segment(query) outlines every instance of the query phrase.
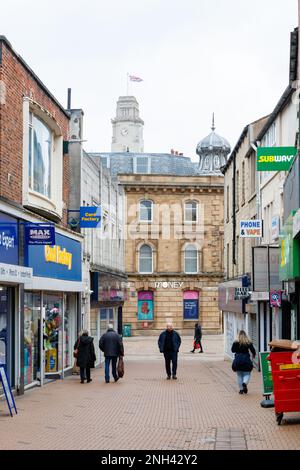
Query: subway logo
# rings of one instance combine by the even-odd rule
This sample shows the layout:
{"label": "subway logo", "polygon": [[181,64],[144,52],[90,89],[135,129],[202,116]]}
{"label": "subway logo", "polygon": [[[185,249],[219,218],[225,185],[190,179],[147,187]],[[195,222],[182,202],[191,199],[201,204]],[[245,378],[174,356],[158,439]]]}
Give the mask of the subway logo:
{"label": "subway logo", "polygon": [[292,165],[297,154],[297,149],[294,147],[280,147],[262,148],[263,147],[257,149],[257,171],[289,171]]}

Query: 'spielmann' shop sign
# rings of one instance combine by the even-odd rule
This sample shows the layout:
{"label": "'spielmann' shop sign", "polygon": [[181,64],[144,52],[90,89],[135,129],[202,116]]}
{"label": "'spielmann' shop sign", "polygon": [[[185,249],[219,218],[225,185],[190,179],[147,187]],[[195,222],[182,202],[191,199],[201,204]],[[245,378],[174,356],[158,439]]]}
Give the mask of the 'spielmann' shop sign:
{"label": "'spielmann' shop sign", "polygon": [[294,147],[261,147],[257,149],[257,171],[275,171],[273,172],[282,171],[289,171],[294,161],[297,154],[297,149]]}

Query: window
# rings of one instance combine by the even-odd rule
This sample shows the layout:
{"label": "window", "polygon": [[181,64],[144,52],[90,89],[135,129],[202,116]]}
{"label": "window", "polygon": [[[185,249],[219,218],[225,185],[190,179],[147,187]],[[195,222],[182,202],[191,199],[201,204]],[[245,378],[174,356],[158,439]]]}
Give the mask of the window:
{"label": "window", "polygon": [[250,197],[254,195],[256,192],[256,179],[257,175],[256,170],[256,154],[253,152],[250,157],[250,167],[251,165],[250,173],[250,183],[251,187],[250,194],[251,192]]}
{"label": "window", "polygon": [[242,205],[245,204],[245,162],[243,162],[242,165]]}
{"label": "window", "polygon": [[148,174],[151,172],[150,167],[150,160],[146,157],[137,157],[136,160],[136,173],[141,174]]}
{"label": "window", "polygon": [[29,188],[49,198],[51,197],[51,167],[52,145],[53,140],[51,131],[41,120],[31,113],[30,112],[29,121]]}
{"label": "window", "polygon": [[153,297],[153,292],[151,291],[142,291],[138,292],[138,321],[153,321],[154,319]]}
{"label": "window", "polygon": [[145,222],[152,222],[152,209],[153,205],[152,201],[146,200],[140,202],[140,221]]}
{"label": "window", "polygon": [[230,278],[230,246],[231,245],[227,244],[227,248],[226,253],[227,258],[226,261],[227,261],[226,266],[227,270],[226,273],[226,277],[227,279]]}
{"label": "window", "polygon": [[197,203],[192,201],[191,202],[187,202],[185,205],[185,222],[197,222]]}
{"label": "window", "polygon": [[139,258],[139,272],[142,273],[147,273],[149,274],[153,272],[153,253],[152,248],[148,245],[142,245],[140,249]]}
{"label": "window", "polygon": [[186,291],[183,295],[183,319],[186,320],[190,320],[195,321],[199,320],[199,292],[197,291]]}
{"label": "window", "polygon": [[227,185],[226,194],[226,222],[229,222],[229,210],[230,200],[229,185]]}
{"label": "window", "polygon": [[198,273],[198,250],[192,245],[190,245],[185,248],[185,273],[191,274],[195,274]]}
{"label": "window", "polygon": [[237,170],[236,175],[236,209],[238,212],[239,208],[239,201],[240,197],[239,192],[240,187],[239,176],[239,170]]}

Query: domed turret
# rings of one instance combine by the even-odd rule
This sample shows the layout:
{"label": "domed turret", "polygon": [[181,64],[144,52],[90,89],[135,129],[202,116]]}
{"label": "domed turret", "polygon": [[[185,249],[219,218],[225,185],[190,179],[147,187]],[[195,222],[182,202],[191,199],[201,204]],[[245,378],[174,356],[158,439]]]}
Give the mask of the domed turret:
{"label": "domed turret", "polygon": [[227,158],[231,150],[229,142],[224,138],[215,133],[214,115],[213,114],[212,131],[209,135],[199,142],[197,146],[196,152],[199,156],[199,162],[198,173],[205,175],[212,175],[223,176],[220,169],[227,163]]}

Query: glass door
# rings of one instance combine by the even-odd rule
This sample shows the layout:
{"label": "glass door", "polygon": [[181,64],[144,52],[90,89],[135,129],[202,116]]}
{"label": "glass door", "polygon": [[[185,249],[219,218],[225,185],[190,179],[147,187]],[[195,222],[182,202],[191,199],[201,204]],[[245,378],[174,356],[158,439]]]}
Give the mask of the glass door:
{"label": "glass door", "polygon": [[24,295],[24,385],[26,386],[40,380],[41,360],[40,330],[41,318],[41,296],[37,293],[25,292]]}
{"label": "glass door", "polygon": [[45,378],[51,378],[56,375],[61,374],[63,365],[62,361],[63,355],[63,298],[62,294],[53,294],[43,293],[43,317],[44,342],[45,364]]}

